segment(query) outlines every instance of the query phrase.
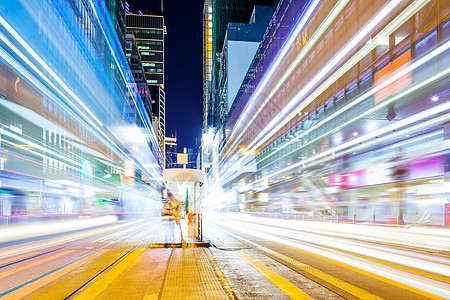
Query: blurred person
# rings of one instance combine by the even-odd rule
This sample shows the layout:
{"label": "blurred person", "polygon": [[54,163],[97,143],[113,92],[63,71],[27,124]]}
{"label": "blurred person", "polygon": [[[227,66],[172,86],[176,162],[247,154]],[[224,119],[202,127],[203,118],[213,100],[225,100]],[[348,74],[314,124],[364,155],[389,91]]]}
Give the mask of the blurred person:
{"label": "blurred person", "polygon": [[186,242],[183,237],[182,229],[180,223],[180,216],[181,206],[181,202],[176,199],[173,195],[169,195],[169,203],[171,208],[172,214],[172,215],[174,218],[175,222],[179,228],[180,229],[181,243],[186,243]]}

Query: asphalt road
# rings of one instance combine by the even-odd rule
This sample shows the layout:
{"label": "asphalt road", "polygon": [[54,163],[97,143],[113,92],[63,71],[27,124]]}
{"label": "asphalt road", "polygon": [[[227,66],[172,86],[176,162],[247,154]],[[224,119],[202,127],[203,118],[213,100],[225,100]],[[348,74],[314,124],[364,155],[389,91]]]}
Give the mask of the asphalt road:
{"label": "asphalt road", "polygon": [[[168,222],[160,218],[149,220],[134,220],[122,221],[77,231],[64,233],[52,234],[45,236],[28,237],[18,241],[0,244],[0,299],[65,299],[108,268],[115,262],[121,259],[139,248],[146,249],[153,240],[168,240]],[[139,269],[140,265],[135,263],[135,269],[130,268],[126,274],[121,272],[108,275],[110,283],[121,276],[134,276],[134,282],[141,284],[139,288],[130,286],[126,279],[116,281],[117,287],[111,285],[98,291],[108,293],[116,290],[116,296],[126,291],[125,299],[141,299],[151,292],[152,287],[150,283],[154,278],[163,276],[164,270],[158,270],[159,262],[165,264],[170,254],[166,251],[157,250],[148,255],[139,256],[144,269]],[[55,222],[54,227],[61,226]],[[95,294],[91,299],[99,297]]]}
{"label": "asphalt road", "polygon": [[[24,238],[12,241],[2,227],[6,242],[0,243],[0,299],[248,299],[450,299],[450,230],[442,228],[416,227],[390,227],[264,218],[241,214],[209,214],[204,216],[203,237],[211,243],[211,248],[196,249],[189,247],[152,249],[151,244],[160,243],[171,245],[180,239],[173,221],[159,217],[155,218],[118,221],[65,232],[61,230],[43,232],[31,227],[20,228]],[[61,227],[68,224],[51,223],[49,228]]]}
{"label": "asphalt road", "polygon": [[205,235],[215,247],[212,251],[218,264],[227,278],[233,290],[239,299],[288,299],[304,293],[315,299],[450,299],[450,239],[446,230],[430,228],[387,227],[288,220],[255,217],[239,214],[216,214],[204,218],[204,227]]}

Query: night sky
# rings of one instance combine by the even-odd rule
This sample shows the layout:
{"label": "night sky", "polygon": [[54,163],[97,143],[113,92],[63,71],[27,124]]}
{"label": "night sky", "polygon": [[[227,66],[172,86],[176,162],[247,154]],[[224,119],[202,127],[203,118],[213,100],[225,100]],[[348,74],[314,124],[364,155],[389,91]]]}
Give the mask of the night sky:
{"label": "night sky", "polygon": [[[165,84],[166,106],[166,136],[178,135],[178,152],[182,151],[183,147],[193,148],[195,138],[200,142],[203,119],[203,108],[202,99],[203,91],[202,74],[203,70],[202,45],[202,25],[203,1],[197,0],[193,1],[165,0],[163,13],[168,33],[165,37]],[[160,0],[126,0],[129,4],[145,13],[147,9],[154,10],[160,10]]]}

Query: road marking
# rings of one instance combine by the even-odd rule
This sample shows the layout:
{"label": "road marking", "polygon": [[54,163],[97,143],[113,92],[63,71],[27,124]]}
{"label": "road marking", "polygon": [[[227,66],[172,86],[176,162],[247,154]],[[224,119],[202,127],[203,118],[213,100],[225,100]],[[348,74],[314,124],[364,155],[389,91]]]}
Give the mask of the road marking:
{"label": "road marking", "polygon": [[68,237],[61,238],[57,238],[53,239],[49,242],[35,245],[36,246],[28,246],[24,247],[3,252],[0,252],[0,257],[8,257],[19,253],[33,250],[37,249],[41,249],[52,245],[59,244],[88,237],[106,232],[115,230],[119,230],[120,228],[132,225],[141,221],[135,221],[128,223],[114,226],[106,228],[90,230],[90,231],[78,234],[69,235]]}
{"label": "road marking", "polygon": [[450,278],[428,272],[407,267],[407,266],[400,265],[384,261],[378,259],[357,254],[348,251],[336,249],[324,246],[320,246],[322,247],[333,251],[340,252],[344,254],[356,257],[383,265],[391,267],[397,269],[405,271],[409,273],[429,278],[446,283],[450,283]]}
{"label": "road marking", "polygon": [[74,250],[70,250],[72,251],[64,251],[55,255],[47,257],[31,263],[27,263],[26,265],[12,269],[2,272],[0,272],[0,279],[14,274],[27,269],[40,265],[57,258],[68,254],[74,252]]}
{"label": "road marking", "polygon": [[18,299],[30,294],[36,290],[46,285],[68,273],[78,268],[94,259],[99,256],[109,251],[109,249],[104,249],[98,251],[64,267],[53,272],[49,272],[48,275],[45,275],[38,279],[23,283],[22,286],[16,287],[10,292],[3,295],[0,294],[0,297],[4,297],[1,299]]}
{"label": "road marking", "polygon": [[106,290],[113,281],[134,262],[141,256],[145,248],[138,248],[132,252],[103,274],[94,281],[84,289],[79,292],[73,299],[94,299],[105,290]]}
{"label": "road marking", "polygon": [[359,273],[378,280],[400,288],[432,299],[447,299],[433,293],[429,293],[423,290],[415,288],[412,286],[404,284],[399,282],[364,270],[341,262],[336,260],[330,259],[321,255],[316,254],[311,252],[299,249],[294,247],[289,246],[287,247],[294,250],[320,259],[345,268]]}
{"label": "road marking", "polygon": [[277,257],[320,279],[337,287],[361,299],[384,299],[379,297],[340,279],[314,268],[306,264],[300,262],[294,259],[272,250],[261,246],[258,248],[265,252]]}
{"label": "road marking", "polygon": [[21,255],[12,257],[11,257],[7,259],[0,260],[1,267],[3,267],[7,264],[11,262],[15,262],[29,258],[33,257],[33,256],[41,254],[43,252],[32,252]]}
{"label": "road marking", "polygon": [[[252,242],[249,243],[263,251],[281,259],[312,275],[345,291],[361,299],[377,299],[379,300],[384,299],[368,292],[349,283],[339,279],[326,273],[298,261],[275,251],[259,245],[259,244]],[[222,228],[219,229],[224,232],[238,239],[238,236]],[[297,250],[296,248],[288,247]]]}
{"label": "road marking", "polygon": [[269,268],[252,257],[242,250],[240,250],[235,252],[248,263],[251,265],[267,278],[288,296],[293,299],[313,299],[313,298],[293,284]]}
{"label": "road marking", "polygon": [[211,262],[216,273],[222,282],[224,286],[224,287],[231,299],[235,300],[237,298],[234,293],[224,274],[216,262],[210,250],[206,250],[208,251],[204,251],[207,255],[210,261]]}

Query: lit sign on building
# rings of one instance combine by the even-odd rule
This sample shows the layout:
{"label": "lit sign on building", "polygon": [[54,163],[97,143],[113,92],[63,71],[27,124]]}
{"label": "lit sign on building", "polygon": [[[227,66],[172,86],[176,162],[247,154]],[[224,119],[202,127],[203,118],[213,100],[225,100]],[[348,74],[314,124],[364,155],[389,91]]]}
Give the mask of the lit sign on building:
{"label": "lit sign on building", "polygon": [[[409,66],[411,59],[411,51],[409,50],[391,62],[374,75],[375,85],[379,85],[380,84],[391,77],[395,73]],[[381,101],[389,96],[398,92],[408,86],[411,82],[411,74],[409,73],[404,76],[393,82],[379,91],[375,93],[375,105]]]}

